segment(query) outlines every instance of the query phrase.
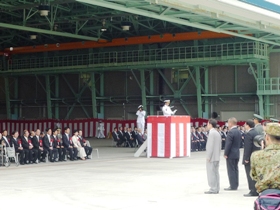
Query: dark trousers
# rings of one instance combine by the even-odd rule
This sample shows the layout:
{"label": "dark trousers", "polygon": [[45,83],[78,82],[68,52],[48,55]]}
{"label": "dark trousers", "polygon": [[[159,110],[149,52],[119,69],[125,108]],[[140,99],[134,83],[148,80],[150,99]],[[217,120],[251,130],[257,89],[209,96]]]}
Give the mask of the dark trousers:
{"label": "dark trousers", "polygon": [[43,150],[38,149],[34,149],[37,150],[38,156],[38,160],[43,159],[45,159],[46,158],[47,150],[43,149]]}
{"label": "dark trousers", "polygon": [[55,161],[53,160],[57,159],[58,152],[56,148],[51,149],[53,150],[49,149],[48,148],[49,157],[50,161]]}
{"label": "dark trousers", "polygon": [[38,151],[35,149],[24,149],[25,157],[24,159],[25,163],[33,161],[36,161],[38,157]]}
{"label": "dark trousers", "polygon": [[91,155],[92,151],[92,147],[86,146],[84,146],[85,151],[87,156]]}
{"label": "dark trousers", "polygon": [[255,186],[256,182],[257,181],[252,180],[251,176],[250,175],[250,169],[251,171],[250,163],[244,165],[245,167],[246,174],[247,178],[248,186],[251,194],[252,193],[257,193]]}
{"label": "dark trousers", "polygon": [[77,158],[78,150],[77,148],[73,147],[73,157],[76,158]]}
{"label": "dark trousers", "polygon": [[58,154],[59,161],[60,160],[65,160],[66,150],[65,148],[57,148]]}
{"label": "dark trousers", "polygon": [[[25,160],[24,161],[25,154],[25,150],[18,150],[20,149],[16,150],[16,153],[19,153],[19,161],[22,165],[23,164]],[[28,153],[27,152],[29,151],[26,151],[28,157]]]}
{"label": "dark trousers", "polygon": [[227,164],[227,170],[230,186],[233,189],[237,189],[239,185],[239,176],[238,165],[239,159],[228,159],[226,160]]}
{"label": "dark trousers", "polygon": [[74,160],[72,159],[77,158],[78,151],[77,148],[73,147],[73,148],[68,147],[67,149],[69,153],[70,159],[70,160]]}

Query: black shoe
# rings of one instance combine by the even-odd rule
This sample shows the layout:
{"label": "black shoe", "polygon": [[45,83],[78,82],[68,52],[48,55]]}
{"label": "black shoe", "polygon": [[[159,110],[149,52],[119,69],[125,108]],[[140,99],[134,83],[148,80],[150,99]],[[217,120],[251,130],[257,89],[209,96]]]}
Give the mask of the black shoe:
{"label": "black shoe", "polygon": [[250,192],[247,194],[242,195],[245,197],[256,197],[260,195],[258,193],[254,193]]}
{"label": "black shoe", "polygon": [[30,164],[33,164],[33,161],[30,161]]}
{"label": "black shoe", "polygon": [[205,194],[218,194],[219,192],[206,191],[206,192],[203,193]]}
{"label": "black shoe", "polygon": [[70,161],[74,161],[74,159],[70,159]]}
{"label": "black shoe", "polygon": [[25,163],[23,162],[21,162],[20,165],[25,165]]}
{"label": "black shoe", "polygon": [[237,190],[237,188],[233,188],[229,187],[228,188],[224,188],[224,190],[229,191],[233,191]]}
{"label": "black shoe", "polygon": [[45,159],[41,159],[41,162],[46,162],[46,160]]}

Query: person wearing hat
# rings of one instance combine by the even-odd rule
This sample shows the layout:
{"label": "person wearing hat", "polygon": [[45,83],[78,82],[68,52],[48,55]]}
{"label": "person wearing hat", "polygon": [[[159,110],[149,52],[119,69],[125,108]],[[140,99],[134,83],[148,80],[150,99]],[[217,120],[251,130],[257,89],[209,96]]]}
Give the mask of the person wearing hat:
{"label": "person wearing hat", "polygon": [[277,190],[279,195],[280,185],[280,169],[279,165],[280,155],[280,123],[268,123],[265,130],[266,136],[265,134],[265,139],[266,149],[254,152],[251,157],[251,174],[252,179],[256,181],[256,188],[258,193],[261,193],[261,196],[269,194]]}
{"label": "person wearing hat", "polygon": [[104,131],[105,130],[104,127],[104,123],[101,121],[99,121],[97,130],[97,134],[96,137],[99,138],[105,138]]}
{"label": "person wearing hat", "polygon": [[250,177],[250,171],[251,169],[250,164],[250,159],[253,152],[260,150],[260,147],[255,146],[254,142],[254,138],[258,135],[257,131],[254,128],[254,121],[251,119],[250,119],[246,121],[244,126],[246,131],[245,137],[244,140],[244,148],[243,159],[242,164],[244,165],[247,179],[249,190],[250,190],[248,194],[244,194],[245,197],[258,196],[258,194],[255,187],[256,182]]}
{"label": "person wearing hat", "polygon": [[255,126],[255,130],[257,131],[259,135],[263,134],[263,126],[261,124],[262,119],[263,121],[263,117],[259,115],[255,114],[252,116],[254,116],[253,118]]}
{"label": "person wearing hat", "polygon": [[176,110],[172,111],[170,105],[169,107],[170,103],[170,100],[165,100],[164,102],[165,104],[162,108],[163,114],[164,116],[168,116],[175,115],[175,113],[178,111]]}
{"label": "person wearing hat", "polygon": [[138,106],[138,111],[136,112],[137,118],[137,128],[140,129],[142,134],[144,133],[145,127],[145,121],[146,111],[143,110],[143,106],[141,105]]}

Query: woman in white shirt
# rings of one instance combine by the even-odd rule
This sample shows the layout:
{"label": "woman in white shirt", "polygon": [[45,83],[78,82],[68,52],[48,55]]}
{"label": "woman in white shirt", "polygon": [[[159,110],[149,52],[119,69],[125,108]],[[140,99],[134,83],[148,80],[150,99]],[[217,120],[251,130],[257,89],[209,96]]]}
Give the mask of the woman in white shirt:
{"label": "woman in white shirt", "polygon": [[86,153],[84,149],[85,148],[81,146],[78,136],[78,130],[75,130],[74,133],[73,137],[72,135],[72,139],[74,146],[75,147],[76,147],[78,151],[78,158],[79,156],[82,160],[86,160],[85,157],[86,157]]}

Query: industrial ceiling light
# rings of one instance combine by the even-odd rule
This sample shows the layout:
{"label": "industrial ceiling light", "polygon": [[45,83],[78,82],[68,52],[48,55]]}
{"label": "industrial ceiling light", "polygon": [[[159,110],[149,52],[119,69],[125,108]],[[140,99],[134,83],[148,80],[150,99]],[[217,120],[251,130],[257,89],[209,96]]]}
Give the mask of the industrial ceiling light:
{"label": "industrial ceiling light", "polygon": [[38,9],[40,13],[40,16],[48,16],[48,14],[50,10],[50,6],[48,5],[43,4],[39,5]]}
{"label": "industrial ceiling light", "polygon": [[103,32],[107,31],[107,28],[105,27],[106,21],[104,18],[102,21],[102,28],[100,30]]}
{"label": "industrial ceiling light", "polygon": [[32,34],[34,35],[30,35],[30,39],[32,40],[36,40],[37,36],[38,35]]}
{"label": "industrial ceiling light", "polygon": [[124,31],[129,31],[129,30],[131,26],[130,22],[123,22],[122,21],[121,26]]}

